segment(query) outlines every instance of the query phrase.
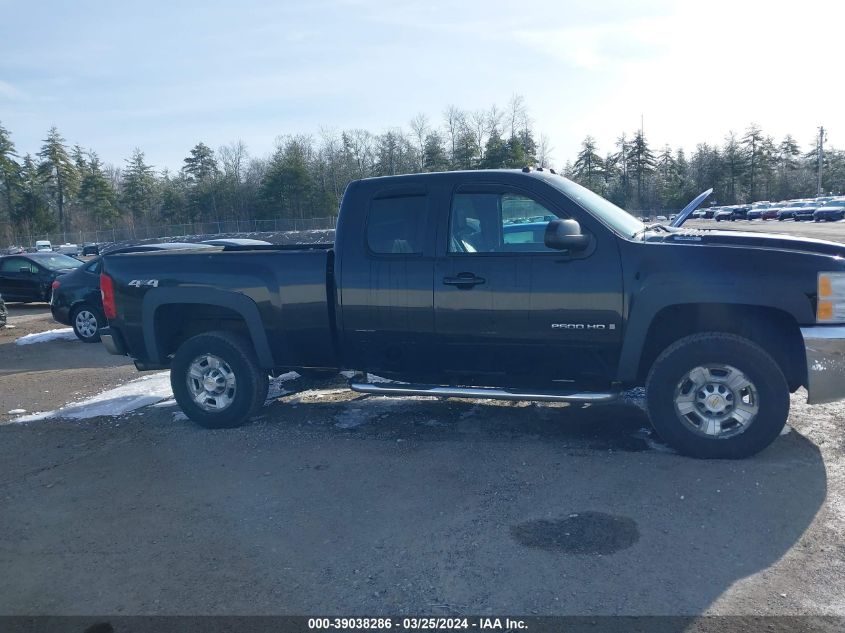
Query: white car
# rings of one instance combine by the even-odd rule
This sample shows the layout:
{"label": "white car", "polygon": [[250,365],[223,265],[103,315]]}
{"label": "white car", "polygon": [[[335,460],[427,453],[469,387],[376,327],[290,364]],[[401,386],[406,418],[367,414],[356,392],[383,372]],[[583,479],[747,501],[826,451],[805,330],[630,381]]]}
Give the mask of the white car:
{"label": "white car", "polygon": [[38,240],[35,244],[35,248],[36,252],[52,252],[53,250],[51,242],[48,240]]}
{"label": "white car", "polygon": [[68,255],[75,256],[79,254],[81,249],[77,244],[66,243],[58,246],[55,250],[60,253]]}

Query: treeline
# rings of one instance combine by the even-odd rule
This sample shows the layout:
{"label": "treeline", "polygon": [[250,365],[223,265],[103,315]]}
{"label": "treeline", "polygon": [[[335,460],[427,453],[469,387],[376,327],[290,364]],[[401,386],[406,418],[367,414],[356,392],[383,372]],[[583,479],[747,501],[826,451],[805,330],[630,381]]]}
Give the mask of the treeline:
{"label": "treeline", "polygon": [[[715,190],[711,200],[726,205],[766,200],[774,201],[816,196],[818,188],[819,159],[818,144],[813,140],[811,151],[803,152],[794,137],[789,134],[779,142],[764,133],[759,126],[751,124],[742,136],[730,131],[721,145],[698,144],[689,157],[682,149],[673,149],[667,145],[657,151],[650,147],[640,130],[629,137],[624,134],[618,138],[612,151],[600,154],[593,136],[586,137],[574,162],[568,162],[563,170],[566,175],[628,210],[679,209],[699,193],[711,187]],[[822,191],[840,194],[845,190],[845,151],[825,147],[822,153]]]}
{"label": "treeline", "polygon": [[360,128],[337,132],[324,130],[316,137],[302,135],[278,137],[275,151],[268,157],[252,157],[241,141],[214,150],[202,142],[191,148],[179,171],[161,170],[148,163],[142,150],[136,149],[121,167],[103,164],[94,150],[69,145],[55,127],[51,128],[36,156],[18,154],[9,132],[0,125],[0,227],[5,223],[21,236],[51,232],[216,220],[324,217],[335,215],[345,187],[351,179],[424,171],[548,165],[550,149],[545,136],[536,137],[522,97],[514,96],[506,108],[492,107],[471,112],[448,107],[440,124],[431,123],[423,114],[415,117],[407,128],[375,133]]}
{"label": "treeline", "polygon": [[[364,177],[428,171],[535,166],[549,167],[551,148],[546,135],[536,134],[522,97],[514,96],[506,107],[469,111],[449,106],[440,122],[430,122],[423,114],[414,117],[407,128],[375,133],[362,129],[320,132],[316,137],[301,135],[279,137],[272,155],[254,158],[241,141],[214,149],[201,142],[192,147],[178,171],[156,168],[139,148],[120,166],[103,164],[94,150],[68,144],[56,128],[51,128],[36,155],[19,155],[8,131],[0,124],[0,229],[20,235],[217,220],[325,217],[334,215],[348,181]],[[620,136],[612,151],[600,153],[595,141],[588,135],[574,161],[567,162],[563,173],[629,210],[677,209],[701,191],[713,186],[719,204],[810,196],[816,193],[817,148],[805,153],[790,135],[778,143],[753,124],[741,137],[730,132],[722,145],[699,144],[689,157],[682,149],[652,149],[641,132]],[[837,192],[845,190],[845,151],[824,148],[823,190]]]}

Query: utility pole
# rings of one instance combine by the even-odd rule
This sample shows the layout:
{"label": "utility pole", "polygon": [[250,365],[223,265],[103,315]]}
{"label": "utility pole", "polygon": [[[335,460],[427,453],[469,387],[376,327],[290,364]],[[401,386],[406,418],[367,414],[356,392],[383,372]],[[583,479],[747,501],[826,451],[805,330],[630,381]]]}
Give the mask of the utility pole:
{"label": "utility pole", "polygon": [[818,162],[817,171],[818,178],[817,187],[817,196],[823,196],[822,182],[822,178],[824,154],[825,128],[822,125],[819,129],[819,135],[817,149],[817,158]]}

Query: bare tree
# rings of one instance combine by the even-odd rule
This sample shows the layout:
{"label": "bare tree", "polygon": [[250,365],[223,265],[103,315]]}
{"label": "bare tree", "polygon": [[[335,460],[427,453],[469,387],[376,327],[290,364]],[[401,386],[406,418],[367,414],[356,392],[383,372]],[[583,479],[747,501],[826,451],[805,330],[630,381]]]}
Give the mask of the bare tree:
{"label": "bare tree", "polygon": [[444,114],[446,129],[446,134],[449,142],[450,160],[454,164],[458,144],[461,132],[466,126],[466,114],[461,110],[455,106],[449,106]]}
{"label": "bare tree", "polygon": [[413,118],[410,123],[413,136],[418,154],[418,159],[419,171],[424,171],[425,141],[430,129],[427,117],[421,113]]}
{"label": "bare tree", "polygon": [[553,149],[550,143],[550,141],[546,134],[541,134],[537,148],[537,159],[538,167],[542,167],[545,168],[551,166],[551,156]]}

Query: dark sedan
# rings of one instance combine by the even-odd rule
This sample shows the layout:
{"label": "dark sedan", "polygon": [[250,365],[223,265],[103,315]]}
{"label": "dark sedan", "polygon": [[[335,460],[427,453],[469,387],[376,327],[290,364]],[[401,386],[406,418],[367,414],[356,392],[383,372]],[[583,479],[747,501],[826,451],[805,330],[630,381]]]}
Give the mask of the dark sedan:
{"label": "dark sedan", "polygon": [[[72,326],[77,337],[84,342],[96,342],[100,340],[100,328],[106,326],[106,320],[103,314],[102,299],[100,292],[100,272],[103,257],[99,256],[68,274],[63,275],[52,282],[52,290],[51,311],[54,319],[59,323]],[[179,249],[212,248],[208,245],[188,243],[160,243],[126,247],[112,251],[108,254]]]}
{"label": "dark sedan", "polygon": [[814,213],[821,205],[820,203],[813,201],[808,201],[801,206],[794,209],[794,217],[795,221],[809,221],[814,219]]}
{"label": "dark sedan", "polygon": [[813,219],[817,222],[824,221],[839,221],[845,219],[845,198],[841,199],[834,199],[824,203],[823,205],[816,209],[813,215]]}
{"label": "dark sedan", "polygon": [[51,295],[51,284],[59,276],[74,270],[83,264],[80,260],[58,253],[44,252],[0,257],[0,292],[8,302],[49,302]]}

